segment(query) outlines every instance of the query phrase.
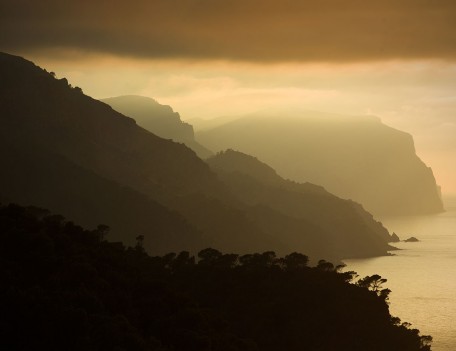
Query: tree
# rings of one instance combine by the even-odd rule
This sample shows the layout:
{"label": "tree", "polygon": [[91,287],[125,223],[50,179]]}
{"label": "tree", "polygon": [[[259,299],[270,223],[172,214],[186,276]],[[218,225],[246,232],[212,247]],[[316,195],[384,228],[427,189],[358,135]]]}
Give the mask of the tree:
{"label": "tree", "polygon": [[271,251],[267,251],[260,254],[259,253],[251,254],[247,254],[240,257],[239,260],[242,266],[247,267],[253,267],[257,268],[264,267],[270,267],[276,265],[279,261],[277,260],[275,252]]}
{"label": "tree", "polygon": [[218,260],[217,262],[218,266],[227,268],[231,268],[235,267],[238,263],[238,259],[239,255],[235,254],[223,254]]}
{"label": "tree", "polygon": [[138,235],[136,238],[137,243],[136,244],[135,249],[139,251],[144,252],[144,239],[145,239],[144,235]]}
{"label": "tree", "polygon": [[223,254],[219,251],[215,249],[209,248],[208,248],[201,250],[198,254],[199,260],[200,258],[199,264],[212,264],[216,262],[222,255]]}
{"label": "tree", "polygon": [[330,262],[327,261],[323,259],[322,259],[318,261],[317,268],[324,271],[329,272],[333,272],[335,269],[334,265]]}
{"label": "tree", "polygon": [[102,224],[101,224],[97,226],[97,227],[94,231],[94,233],[97,235],[99,242],[105,241],[104,240],[106,236],[109,232],[110,231],[110,227],[106,225]]}
{"label": "tree", "polygon": [[367,276],[359,280],[357,283],[358,286],[364,287],[372,291],[377,292],[381,291],[382,287],[383,284],[387,282],[387,279],[382,278],[379,274],[375,274],[371,276]]}
{"label": "tree", "polygon": [[380,297],[385,300],[387,300],[391,291],[390,289],[383,289],[383,284],[387,283],[387,279],[383,278],[379,275],[375,274],[371,276],[367,276],[359,280],[357,283],[358,286],[366,288],[374,292]]}
{"label": "tree", "polygon": [[194,256],[190,256],[190,253],[187,251],[181,251],[175,258],[171,263],[172,269],[173,271],[177,271],[185,269],[187,267],[192,266],[195,264],[195,260]]}
{"label": "tree", "polygon": [[431,345],[433,340],[432,336],[426,335],[422,335],[424,336],[420,336],[420,345],[423,350],[430,350]]}
{"label": "tree", "polygon": [[284,265],[286,270],[300,270],[306,268],[308,264],[309,260],[308,256],[305,255],[300,253],[294,252],[292,254],[286,255],[282,261]]}

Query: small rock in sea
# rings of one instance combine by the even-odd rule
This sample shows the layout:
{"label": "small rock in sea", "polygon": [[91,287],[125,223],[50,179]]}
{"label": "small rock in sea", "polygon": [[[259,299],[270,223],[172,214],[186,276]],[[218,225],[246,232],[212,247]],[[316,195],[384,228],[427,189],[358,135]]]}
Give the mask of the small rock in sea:
{"label": "small rock in sea", "polygon": [[405,240],[403,241],[406,242],[419,242],[419,240],[415,237],[411,237]]}

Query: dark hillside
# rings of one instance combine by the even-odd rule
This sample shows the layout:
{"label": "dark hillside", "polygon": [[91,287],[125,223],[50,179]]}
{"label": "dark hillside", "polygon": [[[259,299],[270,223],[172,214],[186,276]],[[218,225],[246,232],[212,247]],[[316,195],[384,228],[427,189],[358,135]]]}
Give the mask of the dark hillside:
{"label": "dark hillside", "polygon": [[83,94],[79,88],[72,88],[65,78],[57,79],[31,62],[15,56],[0,53],[0,86],[1,98],[0,102],[2,127],[0,131],[2,138],[21,143],[25,141],[36,144],[47,150],[64,156],[85,168],[93,170],[100,175],[132,187],[147,194],[160,195],[163,191],[178,195],[199,192],[210,192],[219,186],[216,177],[211,173],[206,164],[184,145],[160,138],[136,125],[135,121],[115,111],[109,106]]}
{"label": "dark hillside", "polygon": [[282,238],[298,250],[309,250],[308,252],[319,252],[314,257],[318,259],[322,257],[334,259],[341,257],[371,256],[380,255],[391,249],[387,243],[393,241],[387,230],[357,203],[339,198],[327,192],[324,188],[308,183],[301,184],[281,178],[272,168],[251,156],[231,150],[227,150],[207,159],[209,165],[240,199],[251,207],[246,211],[258,223],[262,223],[264,228]]}
{"label": "dark hillside", "polygon": [[[149,242],[159,242],[164,235],[169,235],[162,247],[172,248],[168,244],[191,250],[195,241],[185,236],[194,236],[194,226],[204,235],[198,243],[200,248],[212,245],[221,248],[228,242],[229,248],[244,252],[254,249],[281,248],[281,244],[271,239],[234,207],[236,202],[206,164],[184,145],[160,138],[136,125],[135,121],[115,111],[109,106],[82,93],[81,89],[71,87],[65,78],[56,79],[53,75],[22,58],[6,54],[0,54],[0,142],[5,151],[13,148],[30,155],[23,164],[9,152],[3,153],[4,159],[0,159],[9,168],[4,177],[3,189],[7,189],[10,182],[16,182],[11,190],[0,190],[0,197],[26,205],[47,206],[87,225],[92,225],[97,218],[113,228],[114,233],[129,243],[131,236],[126,227],[150,237]],[[112,195],[119,192],[131,194],[129,211],[118,211],[126,205],[123,197],[116,198]],[[72,194],[67,187],[77,187],[78,196],[71,197],[76,204],[66,204],[62,194]],[[36,177],[30,172],[28,160],[40,167]],[[144,195],[138,196],[117,188],[114,183]],[[99,177],[112,185],[98,187]],[[163,206],[181,212],[182,216],[175,216],[172,211],[164,210]],[[43,165],[33,160],[37,149]],[[56,182],[49,182],[60,174],[65,175]],[[138,225],[129,226],[134,218],[138,221]],[[183,224],[182,215],[191,225]],[[175,236],[181,230],[182,240]],[[105,207],[108,198],[113,203]],[[168,229],[164,224],[170,218]],[[213,217],[206,216],[208,212],[213,213]],[[17,173],[26,176],[16,178]]]}
{"label": "dark hillside", "polygon": [[126,249],[122,244],[104,242],[101,230],[87,231],[57,215],[50,215],[46,210],[9,205],[0,207],[0,272],[2,279],[0,294],[0,350],[124,350],[197,351],[255,350],[270,351],[284,350],[339,351],[430,351],[430,337],[424,337],[389,314],[387,301],[389,290],[380,287],[385,280],[376,275],[351,283],[355,272],[340,273],[331,263],[322,261],[314,268],[307,267],[307,256],[296,253],[278,259],[273,252],[244,255],[224,254],[212,249],[201,250],[197,260],[186,252],[158,257],[145,255],[140,236],[135,247]]}
{"label": "dark hillside", "polygon": [[2,163],[2,172],[0,172],[0,184],[5,185],[0,192],[0,202],[17,202],[23,204],[37,204],[58,212],[88,228],[95,228],[99,223],[108,224],[112,228],[108,238],[112,241],[122,241],[129,245],[134,245],[136,236],[141,235],[148,237],[145,246],[150,253],[160,254],[184,248],[194,251],[200,249],[203,244],[211,243],[209,238],[202,238],[201,234],[178,213],[170,210],[157,203],[146,196],[131,189],[99,176],[93,172],[76,165],[62,156],[44,152],[31,148],[22,148],[0,142],[0,159]]}
{"label": "dark hillside", "polygon": [[[145,247],[155,253],[162,253],[169,250],[197,250],[208,246],[241,253],[272,250],[284,255],[301,247],[315,260],[322,258],[337,260],[346,257],[385,255],[390,248],[387,244],[389,237],[385,229],[377,224],[361,209],[342,201],[333,201],[326,205],[328,194],[320,188],[312,185],[295,185],[300,189],[308,189],[312,194],[302,203],[300,195],[281,186],[266,189],[262,184],[243,177],[229,179],[217,174],[191,150],[184,145],[163,139],[138,126],[133,119],[124,116],[105,104],[83,94],[80,88],[73,88],[66,79],[56,79],[54,75],[22,58],[0,53],[0,145],[3,149],[0,162],[6,169],[1,177],[0,200],[49,208],[90,228],[100,222],[111,227],[113,239],[130,243],[138,234],[147,237]],[[313,216],[312,221],[300,215],[304,210]],[[258,201],[258,195],[268,197],[263,201]]]}

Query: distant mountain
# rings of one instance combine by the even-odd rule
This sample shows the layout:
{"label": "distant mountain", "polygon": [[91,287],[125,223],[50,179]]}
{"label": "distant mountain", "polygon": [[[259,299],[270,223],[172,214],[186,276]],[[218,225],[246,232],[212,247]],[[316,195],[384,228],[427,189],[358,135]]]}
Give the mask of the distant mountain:
{"label": "distant mountain", "polygon": [[193,118],[189,119],[188,122],[191,123],[196,133],[197,132],[198,132],[212,129],[233,121],[242,117],[230,116],[221,116],[223,117],[211,118],[213,119]]}
{"label": "distant mountain", "polygon": [[[100,223],[111,226],[111,239],[132,243],[138,235],[145,235],[145,246],[151,254],[182,250],[196,250],[209,246],[222,250],[242,253],[273,250],[280,254],[293,252],[301,239],[310,246],[305,251],[314,259],[339,259],[346,256],[352,257],[387,254],[388,235],[378,235],[378,224],[354,215],[353,206],[342,202],[333,201],[331,206],[321,206],[322,201],[306,205],[330,212],[317,218],[325,221],[331,220],[338,224],[330,226],[293,213],[288,191],[282,194],[281,190],[265,188],[265,194],[271,197],[274,191],[285,198],[283,209],[268,201],[254,203],[235,188],[229,179],[217,174],[189,148],[182,144],[163,139],[138,126],[133,119],[124,116],[105,104],[84,95],[81,89],[71,87],[66,79],[56,79],[53,75],[22,58],[6,54],[0,54],[0,156],[2,171],[0,178],[0,201],[15,202],[47,208],[83,225],[92,227]],[[356,231],[353,235],[347,230],[339,229],[339,224]],[[264,186],[256,180],[251,183],[253,188]],[[318,192],[328,196],[321,188],[308,186]]]}
{"label": "distant mountain", "polygon": [[293,247],[298,250],[308,249],[312,252],[317,252],[319,257],[354,257],[358,255],[375,255],[392,248],[387,245],[392,239],[387,230],[358,204],[352,201],[341,199],[327,192],[324,188],[308,183],[302,184],[283,179],[270,167],[251,156],[231,150],[227,150],[216,155],[207,160],[210,166],[240,199],[251,208],[245,210],[257,223],[261,223],[264,229],[283,239]]}
{"label": "distant mountain", "polygon": [[171,139],[177,142],[181,142],[185,144],[198,154],[202,159],[210,156],[212,152],[195,141],[193,127],[189,124],[181,120],[179,113],[173,111],[171,106],[159,104],[156,100],[147,97],[131,95],[102,99],[101,101],[109,105],[117,111],[127,116],[134,118],[140,126],[160,137],[167,139]]}
{"label": "distant mountain", "polygon": [[256,156],[268,163],[284,177],[301,182],[310,182],[324,186],[328,191],[341,197],[359,202],[368,210],[377,215],[421,214],[441,212],[443,208],[440,193],[431,169],[424,164],[416,154],[412,136],[382,124],[379,119],[372,117],[351,117],[308,111],[296,116],[282,115],[252,115],[232,121],[212,129],[197,133],[197,140],[215,151],[231,148]]}

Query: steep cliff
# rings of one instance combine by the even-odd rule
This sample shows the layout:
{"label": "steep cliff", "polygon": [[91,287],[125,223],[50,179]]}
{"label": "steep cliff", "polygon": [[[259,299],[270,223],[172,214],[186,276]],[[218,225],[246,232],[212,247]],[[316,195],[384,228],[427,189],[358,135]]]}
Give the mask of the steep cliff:
{"label": "steep cliff", "polygon": [[422,214],[440,212],[443,208],[439,190],[431,169],[424,164],[416,154],[412,136],[406,133],[384,125],[379,119],[367,116],[359,117],[349,117],[308,111],[296,116],[278,116],[254,115],[235,120],[213,129],[197,133],[197,139],[205,145],[215,151],[231,148],[256,156],[268,163],[284,177],[301,182],[310,182],[324,186],[327,190],[343,198],[351,199],[361,203],[366,209],[378,215],[393,214]]}

